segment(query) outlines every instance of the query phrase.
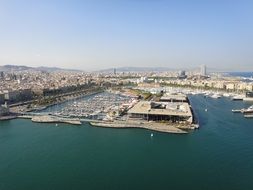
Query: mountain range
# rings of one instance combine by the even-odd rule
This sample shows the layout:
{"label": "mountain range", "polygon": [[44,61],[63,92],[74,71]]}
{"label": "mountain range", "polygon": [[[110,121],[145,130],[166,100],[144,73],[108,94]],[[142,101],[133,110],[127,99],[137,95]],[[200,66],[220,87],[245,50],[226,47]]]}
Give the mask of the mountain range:
{"label": "mountain range", "polygon": [[[183,69],[178,69],[166,67],[115,67],[117,68],[111,68],[93,71],[93,72],[106,73],[113,73],[114,71],[114,69],[116,69],[116,72],[157,72],[172,71],[187,70],[185,71],[199,70],[199,68]],[[57,71],[76,72],[84,72],[83,70],[73,69],[66,69],[55,67],[43,67],[45,66],[35,67],[24,66],[14,65],[2,65],[4,66],[0,66],[0,71],[8,72],[21,71],[30,71],[28,70],[35,71],[40,71],[53,72]],[[207,68],[208,70],[208,72],[227,72],[230,70],[223,70],[215,68]]]}
{"label": "mountain range", "polygon": [[17,65],[2,65],[4,66],[0,66],[0,71],[8,72],[21,71],[30,71],[28,70],[37,71],[44,71],[49,72],[62,71],[79,72],[83,72],[80,70],[70,69],[66,69],[55,67],[42,67],[44,66],[38,67],[21,66]]}

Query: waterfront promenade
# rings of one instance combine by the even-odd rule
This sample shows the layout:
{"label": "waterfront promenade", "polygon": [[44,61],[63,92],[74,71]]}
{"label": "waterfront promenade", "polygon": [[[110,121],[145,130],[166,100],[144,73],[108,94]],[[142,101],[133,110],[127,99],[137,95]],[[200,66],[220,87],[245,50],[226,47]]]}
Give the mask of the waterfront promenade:
{"label": "waterfront promenade", "polygon": [[180,125],[175,124],[163,123],[148,122],[142,121],[144,122],[134,121],[118,121],[108,122],[94,121],[89,123],[91,124],[91,125],[96,127],[113,128],[121,129],[128,128],[138,128],[147,129],[149,130],[167,133],[185,134],[188,133],[186,130],[180,129]]}

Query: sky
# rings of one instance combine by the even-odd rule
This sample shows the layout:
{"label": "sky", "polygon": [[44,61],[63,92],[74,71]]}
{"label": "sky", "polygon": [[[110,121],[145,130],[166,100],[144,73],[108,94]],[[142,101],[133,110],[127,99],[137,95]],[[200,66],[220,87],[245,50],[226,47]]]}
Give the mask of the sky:
{"label": "sky", "polygon": [[89,71],[109,68],[129,66],[148,67],[167,67],[177,69],[183,69],[196,68],[203,64],[210,68],[237,71],[253,71],[253,1],[237,0],[123,0],[0,0],[0,65],[8,64],[34,66],[50,66],[74,69],[80,69]]}

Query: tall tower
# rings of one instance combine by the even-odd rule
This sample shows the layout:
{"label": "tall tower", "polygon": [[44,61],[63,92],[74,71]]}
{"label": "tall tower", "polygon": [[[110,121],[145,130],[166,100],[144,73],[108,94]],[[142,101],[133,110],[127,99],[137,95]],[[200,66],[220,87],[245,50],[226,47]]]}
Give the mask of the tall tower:
{"label": "tall tower", "polygon": [[0,71],[0,78],[3,79],[4,77],[4,72],[2,71]]}
{"label": "tall tower", "polygon": [[201,65],[200,68],[200,75],[202,76],[206,76],[206,65]]}
{"label": "tall tower", "polygon": [[116,68],[114,68],[114,75],[116,75]]}

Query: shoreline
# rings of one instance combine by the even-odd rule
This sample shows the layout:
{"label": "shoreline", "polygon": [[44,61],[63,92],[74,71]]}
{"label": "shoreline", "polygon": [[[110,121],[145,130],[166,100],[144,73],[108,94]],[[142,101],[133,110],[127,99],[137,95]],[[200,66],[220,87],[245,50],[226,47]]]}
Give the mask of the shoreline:
{"label": "shoreline", "polygon": [[138,128],[143,129],[160,132],[166,133],[179,134],[187,134],[189,130],[192,130],[197,128],[199,128],[195,126],[190,124],[189,125],[185,124],[161,123],[156,122],[136,121],[116,121],[110,122],[108,121],[84,119],[70,118],[65,118],[54,116],[48,115],[36,116],[22,115],[24,116],[19,116],[16,118],[23,119],[28,119],[36,123],[63,123],[75,125],[81,125],[84,123],[88,123],[93,127],[99,127],[108,128],[121,129]]}
{"label": "shoreline", "polygon": [[19,116],[15,115],[9,115],[7,116],[0,116],[0,121],[3,121],[15,119]]}

